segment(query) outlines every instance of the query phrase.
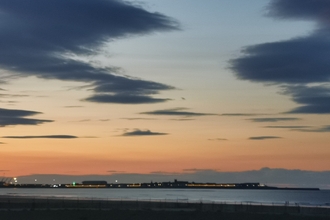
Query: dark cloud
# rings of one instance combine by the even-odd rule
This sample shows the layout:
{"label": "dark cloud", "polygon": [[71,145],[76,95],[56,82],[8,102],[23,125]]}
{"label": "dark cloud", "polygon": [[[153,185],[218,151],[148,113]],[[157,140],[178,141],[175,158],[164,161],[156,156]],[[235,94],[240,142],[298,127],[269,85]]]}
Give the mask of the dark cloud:
{"label": "dark cloud", "polygon": [[118,75],[118,68],[112,67],[103,68],[71,58],[75,56],[86,56],[97,54],[104,43],[115,39],[137,35],[142,35],[160,31],[179,30],[179,25],[175,20],[159,13],[148,12],[142,8],[123,0],[111,0],[107,1],[101,0],[49,0],[45,1],[33,0],[29,1],[21,0],[14,0],[10,1],[0,1],[0,17],[1,21],[0,26],[0,67],[21,76],[35,76],[41,78],[85,82],[89,83],[93,88],[94,94],[85,100],[96,102],[135,104],[141,103],[151,103],[167,101],[167,99],[155,99],[151,97],[163,90],[173,89],[173,87],[159,83]]}
{"label": "dark cloud", "polygon": [[288,118],[273,117],[275,118],[256,118],[246,119],[254,122],[273,122],[288,121],[293,121],[302,120],[299,118],[292,118],[286,117]]}
{"label": "dark cloud", "polygon": [[259,114],[245,113],[223,113],[225,114],[221,114],[221,116],[252,116],[261,115]]}
{"label": "dark cloud", "polygon": [[288,113],[303,114],[311,113],[320,114],[329,114],[330,112],[330,87],[328,86],[293,86],[286,88],[286,89],[284,93],[292,96],[293,101],[294,101],[302,106],[300,106],[287,112]]}
{"label": "dark cloud", "polygon": [[274,139],[278,139],[282,137],[274,136],[254,136],[256,137],[251,137],[248,139],[253,140],[261,140]]}
{"label": "dark cloud", "polygon": [[85,99],[84,100],[92,102],[104,103],[108,103],[127,104],[148,104],[164,102],[165,102],[171,99],[165,99],[155,98],[148,96],[140,96],[131,94],[129,95],[116,94],[116,95],[103,94],[101,95],[95,95]]}
{"label": "dark cloud", "polygon": [[324,39],[323,35],[328,35],[329,31],[326,32],[318,35],[316,34],[307,37],[297,38],[285,41],[261,44],[247,47],[241,52],[245,55],[243,57],[231,60],[231,68],[239,79],[247,80],[256,82],[273,83],[279,84],[282,83],[288,83],[292,84],[301,83],[322,82],[329,81],[330,77],[330,64],[327,58],[330,53],[330,39]]}
{"label": "dark cloud", "polygon": [[185,111],[182,111],[186,109],[187,108],[176,108],[172,109],[158,110],[147,112],[143,112],[139,114],[159,115],[177,116],[193,117],[191,116],[200,116],[217,115],[215,114],[205,113],[201,113]]}
{"label": "dark cloud", "polygon": [[293,131],[310,132],[319,132],[321,133],[326,132],[330,132],[330,125],[326,125],[321,127],[315,127],[317,128],[310,126],[265,126],[265,128],[276,128],[285,129],[289,129]]}
{"label": "dark cloud", "polygon": [[326,132],[330,132],[330,125],[328,125],[318,128],[300,128],[292,129],[296,131],[307,132],[317,132],[321,133]]}
{"label": "dark cloud", "polygon": [[305,129],[310,127],[312,126],[265,126],[265,128],[273,128],[288,129]]}
{"label": "dark cloud", "polygon": [[46,120],[38,119],[26,118],[24,117],[32,116],[37,114],[41,114],[41,112],[31,111],[26,110],[10,109],[6,109],[0,108],[0,127],[2,127],[14,125],[36,125],[48,122],[54,122],[51,120]]}
{"label": "dark cloud", "polygon": [[150,132],[152,131],[148,130],[141,130],[137,129],[135,130],[130,132],[126,132],[121,135],[122,136],[153,136],[162,135],[166,135],[169,133]]}
{"label": "dark cloud", "polygon": [[77,136],[67,135],[44,135],[42,136],[4,136],[1,138],[21,139],[73,139],[78,138]]}
{"label": "dark cloud", "polygon": [[[273,0],[269,5],[267,15],[277,18],[286,19],[299,19],[316,21],[318,28],[310,34],[305,36],[277,42],[266,43],[249,46],[242,50],[243,55],[235,59],[230,60],[230,67],[235,73],[237,78],[254,82],[271,83],[281,85],[285,85],[285,94],[290,95],[297,104],[303,105],[289,112],[290,113],[319,114],[330,114],[330,87],[316,86],[312,88],[306,86],[312,83],[325,83],[329,86],[330,78],[330,63],[328,59],[330,55],[330,40],[329,36],[330,32],[330,2],[327,0]],[[309,92],[308,96],[305,95]]]}
{"label": "dark cloud", "polygon": [[39,114],[41,114],[41,112],[31,111],[26,110],[10,109],[6,109],[0,108],[0,116],[3,117],[25,117],[34,115]]}
{"label": "dark cloud", "polygon": [[289,0],[291,1],[283,0],[273,0],[268,7],[268,11],[267,15],[273,17],[284,19],[295,19],[302,20],[300,19],[309,20],[315,20],[322,23],[325,22],[325,26],[330,20],[330,13],[329,15],[330,2],[327,0]]}

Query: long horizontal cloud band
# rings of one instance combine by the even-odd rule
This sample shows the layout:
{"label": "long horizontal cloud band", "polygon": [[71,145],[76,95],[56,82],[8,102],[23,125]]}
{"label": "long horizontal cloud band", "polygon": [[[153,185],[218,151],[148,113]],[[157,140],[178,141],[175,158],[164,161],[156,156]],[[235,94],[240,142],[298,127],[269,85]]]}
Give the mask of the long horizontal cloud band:
{"label": "long horizontal cloud band", "polygon": [[192,117],[195,116],[205,116],[216,115],[218,114],[204,113],[193,112],[187,111],[183,111],[187,109],[185,108],[176,108],[172,109],[158,110],[147,112],[143,112],[139,114],[157,115],[174,116]]}
{"label": "long horizontal cloud band", "polygon": [[[287,19],[305,19],[317,21],[318,29],[309,35],[284,41],[261,44],[249,46],[242,50],[243,56],[230,60],[230,67],[239,79],[247,80],[255,82],[270,83],[284,85],[285,94],[290,95],[293,101],[302,106],[287,112],[290,113],[303,113],[326,114],[330,114],[330,89],[329,85],[330,81],[330,64],[329,60],[330,54],[330,18],[329,14],[330,6],[330,2],[326,0],[313,1],[311,0],[272,0],[268,8],[268,15],[276,18]],[[311,83],[317,83],[311,87]],[[316,84],[327,84],[327,86]]]}
{"label": "long horizontal cloud band", "polygon": [[103,94],[101,95],[95,95],[91,97],[85,99],[85,100],[93,102],[104,103],[111,103],[130,104],[138,104],[153,103],[164,102],[169,100],[171,99],[163,99],[153,98],[149,96],[128,95],[120,95],[122,94],[112,95]]}
{"label": "long horizontal cloud band", "polygon": [[26,110],[10,109],[6,109],[0,108],[0,116],[4,118],[7,117],[23,117],[30,116],[38,114],[40,114],[40,112]]}
{"label": "long horizontal cloud band", "polygon": [[[33,0],[29,1],[21,0],[14,0],[10,1],[0,1],[0,20],[10,21],[6,24],[0,23],[0,68],[6,69],[24,76],[33,75],[41,78],[88,82],[92,85],[95,93],[110,93],[114,96],[119,94],[116,103],[120,103],[121,93],[133,95],[135,94],[148,96],[150,100],[154,98],[150,95],[156,94],[163,90],[173,89],[173,87],[159,83],[115,75],[117,68],[97,68],[90,64],[69,58],[68,54],[79,55],[88,55],[97,53],[99,48],[106,42],[112,39],[136,35],[146,34],[157,31],[166,31],[179,29],[177,22],[167,16],[157,13],[152,13],[125,1],[117,0],[53,0],[43,1]],[[91,96],[92,101],[98,101]],[[106,102],[112,102],[111,98]]]}
{"label": "long horizontal cloud band", "polygon": [[32,116],[37,114],[41,114],[40,112],[24,110],[12,109],[6,109],[0,108],[0,127],[10,126],[19,125],[36,125],[41,124],[47,122],[52,122],[52,120],[45,120],[39,119],[27,118],[25,117]]}
{"label": "long horizontal cloud band", "polygon": [[256,137],[251,137],[248,139],[253,140],[260,140],[275,139],[279,139],[282,137],[274,136],[254,136]]}
{"label": "long horizontal cloud band", "polygon": [[19,139],[73,139],[78,138],[77,136],[67,135],[44,135],[40,136],[3,136],[2,138]]}

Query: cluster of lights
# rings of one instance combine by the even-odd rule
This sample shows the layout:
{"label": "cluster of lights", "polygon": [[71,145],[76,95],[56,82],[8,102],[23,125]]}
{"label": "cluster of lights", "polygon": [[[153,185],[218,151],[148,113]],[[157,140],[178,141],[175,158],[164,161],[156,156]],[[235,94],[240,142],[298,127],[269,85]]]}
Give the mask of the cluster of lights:
{"label": "cluster of lights", "polygon": [[233,184],[188,184],[189,187],[193,187],[191,186],[196,187],[234,187],[237,185]]}
{"label": "cluster of lights", "polygon": [[[16,177],[12,178],[12,179],[16,185],[18,182],[18,181]],[[10,182],[10,184],[13,184],[13,182]]]}
{"label": "cluster of lights", "polygon": [[141,184],[130,184],[128,185],[126,186],[128,187],[141,187]]}

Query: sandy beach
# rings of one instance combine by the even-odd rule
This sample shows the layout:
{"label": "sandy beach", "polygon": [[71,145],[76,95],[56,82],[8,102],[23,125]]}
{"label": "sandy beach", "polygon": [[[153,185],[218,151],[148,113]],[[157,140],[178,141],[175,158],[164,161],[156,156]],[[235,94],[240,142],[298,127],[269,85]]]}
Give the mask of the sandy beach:
{"label": "sandy beach", "polygon": [[96,219],[102,220],[111,219],[178,219],[250,219],[258,220],[259,219],[293,220],[300,219],[314,219],[319,220],[330,219],[330,208],[314,207],[283,206],[248,205],[236,204],[179,203],[175,202],[159,202],[137,201],[99,200],[66,199],[56,198],[11,197],[3,196],[0,199],[0,220],[13,219],[31,219],[35,220],[44,219],[79,219],[83,220]]}

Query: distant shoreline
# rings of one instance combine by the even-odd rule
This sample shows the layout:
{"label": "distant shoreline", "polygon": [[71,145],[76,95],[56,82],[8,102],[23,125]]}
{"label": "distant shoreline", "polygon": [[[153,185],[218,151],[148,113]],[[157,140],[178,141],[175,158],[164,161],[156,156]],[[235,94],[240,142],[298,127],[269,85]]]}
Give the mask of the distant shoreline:
{"label": "distant shoreline", "polygon": [[171,181],[165,182],[136,183],[109,183],[103,180],[85,181],[78,183],[74,182],[69,184],[36,184],[12,183],[0,182],[0,188],[63,188],[112,188],[119,189],[123,188],[128,189],[242,189],[265,190],[314,190],[312,191],[321,190],[318,188],[288,187],[282,187],[268,186],[257,182],[239,183],[199,183],[184,181],[179,181],[175,179],[172,183]]}

